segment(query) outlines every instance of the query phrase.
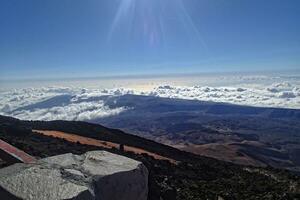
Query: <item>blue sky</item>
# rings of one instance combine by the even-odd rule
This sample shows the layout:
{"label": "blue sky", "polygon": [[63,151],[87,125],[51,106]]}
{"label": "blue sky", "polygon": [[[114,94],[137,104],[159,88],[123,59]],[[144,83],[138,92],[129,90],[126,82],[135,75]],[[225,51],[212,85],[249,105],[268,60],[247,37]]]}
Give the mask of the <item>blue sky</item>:
{"label": "blue sky", "polygon": [[120,75],[209,72],[236,71],[251,71],[300,69],[300,1],[295,0],[160,0],[16,0],[0,0],[0,79],[21,78],[78,77]]}

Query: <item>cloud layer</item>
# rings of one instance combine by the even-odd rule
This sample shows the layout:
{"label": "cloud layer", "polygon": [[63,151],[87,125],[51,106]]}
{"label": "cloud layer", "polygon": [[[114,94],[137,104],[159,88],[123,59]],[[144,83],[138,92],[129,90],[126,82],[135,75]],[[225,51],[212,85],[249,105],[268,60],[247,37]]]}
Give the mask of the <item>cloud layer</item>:
{"label": "cloud layer", "polygon": [[185,99],[189,99],[207,101],[220,102],[224,102],[242,105],[269,107],[292,108],[300,109],[300,88],[289,83],[283,82],[284,83],[273,84],[268,87],[208,87],[194,86],[190,87],[172,86],[167,85],[158,87],[149,93],[149,95],[163,97]]}
{"label": "cloud layer", "polygon": [[104,96],[118,96],[128,94],[145,95],[170,98],[189,99],[205,101],[224,102],[242,105],[269,107],[291,108],[300,109],[300,92],[299,81],[289,81],[273,78],[271,82],[267,79],[262,83],[257,83],[263,79],[258,79],[246,77],[240,77],[242,83],[225,86],[184,86],[162,85],[146,91],[125,88],[105,89],[86,89],[70,87],[51,87],[37,88],[17,89],[10,91],[4,91],[0,92],[0,114],[16,117],[21,119],[34,120],[54,120],[58,119],[67,120],[91,120],[97,118],[105,117],[113,115],[117,115],[131,108],[123,107],[111,108],[106,105]]}
{"label": "cloud layer", "polygon": [[12,116],[20,119],[31,120],[58,120],[56,119],[65,120],[87,120],[114,115],[116,115],[124,111],[129,108],[120,107],[112,109],[105,105],[103,101],[99,99],[90,100],[93,97],[100,97],[106,95],[106,92],[97,91],[87,91],[84,89],[56,88],[32,88],[30,89],[25,89],[8,92],[3,93],[0,103],[0,114]]}

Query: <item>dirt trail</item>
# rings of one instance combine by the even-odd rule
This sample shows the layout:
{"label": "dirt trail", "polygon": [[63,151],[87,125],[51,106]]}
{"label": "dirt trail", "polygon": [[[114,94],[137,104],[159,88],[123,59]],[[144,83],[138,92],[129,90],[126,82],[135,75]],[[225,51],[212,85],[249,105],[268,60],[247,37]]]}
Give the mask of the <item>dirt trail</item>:
{"label": "dirt trail", "polygon": [[[74,143],[78,142],[81,144],[89,145],[94,146],[106,148],[119,148],[120,145],[116,143],[104,141],[78,135],[59,131],[41,130],[33,130],[34,132],[48,136],[59,138],[62,138],[70,142],[74,142]],[[167,160],[171,162],[171,163],[175,163],[178,162],[173,159],[159,155],[155,153],[147,151],[146,150],[130,146],[124,145],[124,151],[129,151],[133,152],[137,154],[141,154],[144,153],[155,158],[155,159],[162,160]]]}

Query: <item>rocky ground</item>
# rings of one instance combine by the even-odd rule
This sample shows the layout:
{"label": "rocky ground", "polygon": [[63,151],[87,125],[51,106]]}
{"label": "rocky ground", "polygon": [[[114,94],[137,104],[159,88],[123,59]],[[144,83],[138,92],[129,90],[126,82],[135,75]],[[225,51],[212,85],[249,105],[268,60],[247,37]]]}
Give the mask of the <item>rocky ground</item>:
{"label": "rocky ground", "polygon": [[6,166],[7,166],[6,162],[0,159],[0,168],[2,168]]}
{"label": "rocky ground", "polygon": [[[105,150],[132,158],[143,162],[149,171],[149,200],[170,200],[178,199],[182,200],[203,199],[207,199],[212,200],[220,198],[231,200],[240,199],[288,199],[295,200],[300,198],[300,182],[299,177],[284,170],[277,170],[269,167],[263,168],[237,165],[180,151],[176,149],[134,136],[128,135],[117,130],[107,128],[97,125],[79,122],[66,122],[62,121],[50,122],[30,122],[20,121],[10,118],[0,117],[0,138],[36,157],[41,158],[66,153],[81,154],[93,150]],[[69,142],[65,140],[46,136],[32,132],[32,129],[43,129],[48,130],[51,126],[53,130],[62,131],[66,131],[72,133],[112,142],[116,142],[145,149],[152,152],[155,151],[178,161],[177,165],[165,160],[158,160],[146,154],[136,154],[132,152],[121,151],[116,148],[109,149]]]}
{"label": "rocky ground", "polygon": [[0,195],[1,199],[10,200],[22,199],[31,200],[51,200],[66,199],[93,200],[97,199],[106,200],[131,200],[135,199],[142,200],[147,200],[148,188],[148,171],[142,163],[129,158],[104,151],[90,151],[81,155],[76,155],[69,153],[45,158],[41,159],[34,163],[17,163],[5,168],[0,169]]}

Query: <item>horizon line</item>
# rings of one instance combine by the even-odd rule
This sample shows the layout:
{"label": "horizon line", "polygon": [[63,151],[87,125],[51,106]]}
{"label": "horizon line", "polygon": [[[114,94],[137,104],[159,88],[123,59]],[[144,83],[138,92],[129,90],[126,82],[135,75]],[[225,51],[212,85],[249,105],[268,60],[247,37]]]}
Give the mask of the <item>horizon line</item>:
{"label": "horizon line", "polygon": [[110,74],[106,75],[86,76],[68,76],[56,77],[52,76],[46,77],[33,77],[19,78],[21,77],[15,78],[7,78],[1,79],[0,77],[0,82],[22,81],[26,82],[27,81],[59,81],[63,79],[68,80],[74,80],[79,79],[77,80],[97,79],[101,78],[102,79],[120,79],[124,78],[124,79],[128,78],[132,79],[145,78],[153,78],[176,77],[182,77],[186,76],[189,77],[203,75],[218,75],[223,74],[228,75],[233,74],[254,74],[261,73],[259,74],[271,73],[290,72],[294,72],[299,73],[299,75],[294,75],[296,76],[300,76],[300,70],[299,68],[292,68],[288,69],[278,69],[270,70],[272,69],[264,70],[259,70],[239,71],[235,70],[229,71],[210,71],[186,72],[156,73],[152,73],[122,74],[118,74],[114,75]]}

